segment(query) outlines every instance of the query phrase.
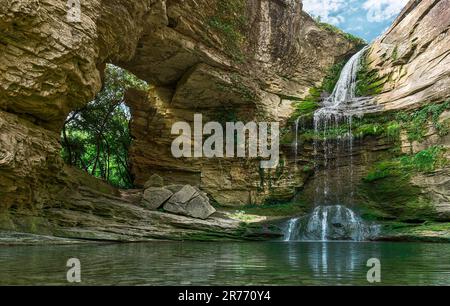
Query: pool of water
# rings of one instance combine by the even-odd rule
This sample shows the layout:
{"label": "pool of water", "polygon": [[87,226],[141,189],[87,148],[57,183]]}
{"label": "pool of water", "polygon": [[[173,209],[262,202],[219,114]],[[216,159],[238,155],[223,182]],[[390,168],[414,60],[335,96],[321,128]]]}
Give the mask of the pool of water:
{"label": "pool of water", "polygon": [[450,285],[450,244],[402,243],[367,243],[333,242],[285,243],[277,242],[233,243],[161,242],[150,243],[94,245],[46,246],[0,246],[0,285],[66,285],[67,259],[78,258],[81,263],[81,277],[83,285],[370,285],[366,280],[368,258],[378,258],[381,262],[381,285]]}

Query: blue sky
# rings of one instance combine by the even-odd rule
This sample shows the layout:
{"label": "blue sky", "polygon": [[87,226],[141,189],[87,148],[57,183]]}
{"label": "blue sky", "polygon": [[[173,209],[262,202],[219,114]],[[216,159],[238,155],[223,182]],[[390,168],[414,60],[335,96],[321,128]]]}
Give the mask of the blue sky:
{"label": "blue sky", "polygon": [[408,0],[303,0],[304,10],[315,17],[320,16],[322,21],[332,24],[348,32],[358,36],[370,42],[383,33],[389,27],[405,5],[407,4]]}

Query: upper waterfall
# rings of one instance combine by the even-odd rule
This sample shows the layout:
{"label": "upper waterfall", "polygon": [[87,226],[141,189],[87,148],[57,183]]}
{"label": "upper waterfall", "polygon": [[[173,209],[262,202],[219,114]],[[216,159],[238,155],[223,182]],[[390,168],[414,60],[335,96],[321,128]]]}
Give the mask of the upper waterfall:
{"label": "upper waterfall", "polygon": [[366,113],[372,112],[378,109],[377,105],[373,104],[370,97],[356,97],[357,78],[357,74],[361,66],[362,59],[369,47],[368,45],[351,57],[342,70],[338,81],[330,97],[324,99],[322,108],[315,112],[315,120],[329,119],[338,117],[361,116]]}
{"label": "upper waterfall", "polygon": [[361,61],[361,58],[367,49],[367,46],[357,53],[347,62],[342,71],[339,79],[334,89],[332,94],[329,98],[325,100],[325,106],[329,106],[334,108],[338,108],[340,106],[344,103],[350,102],[355,98],[357,73],[359,69]]}

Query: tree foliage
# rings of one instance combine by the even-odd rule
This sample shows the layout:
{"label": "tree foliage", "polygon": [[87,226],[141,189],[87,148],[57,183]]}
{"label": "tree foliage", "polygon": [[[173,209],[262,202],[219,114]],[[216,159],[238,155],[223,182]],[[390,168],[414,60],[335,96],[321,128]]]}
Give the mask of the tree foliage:
{"label": "tree foliage", "polygon": [[147,84],[128,72],[112,65],[107,65],[105,72],[105,77],[103,89],[95,99],[82,108],[74,111],[69,115],[64,125],[62,133],[62,156],[66,163],[79,168],[94,176],[102,179],[117,187],[126,188],[132,187],[133,180],[129,170],[128,151],[131,144],[129,129],[130,113],[124,102],[124,94],[127,89],[134,88],[143,90],[147,89]]}

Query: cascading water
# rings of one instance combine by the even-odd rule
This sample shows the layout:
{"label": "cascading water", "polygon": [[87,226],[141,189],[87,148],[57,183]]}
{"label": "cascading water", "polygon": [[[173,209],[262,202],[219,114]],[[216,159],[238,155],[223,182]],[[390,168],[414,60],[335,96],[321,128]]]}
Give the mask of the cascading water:
{"label": "cascading water", "polygon": [[[323,135],[320,140],[316,137],[314,141],[315,169],[317,173],[321,165],[321,156],[319,152],[322,148],[323,156],[323,167],[327,173],[333,169],[331,157],[338,157],[341,155],[348,155],[349,161],[349,172],[347,187],[351,190],[346,194],[352,197],[354,192],[353,189],[353,136],[352,129],[353,117],[358,117],[374,108],[370,103],[371,98],[360,97],[356,97],[357,74],[360,67],[361,59],[367,49],[367,46],[357,53],[347,62],[342,71],[339,79],[330,97],[326,98],[323,103],[323,107],[314,113],[314,125],[315,135]],[[315,199],[315,205],[322,205],[326,202],[333,203],[339,203],[342,199],[339,198],[339,193],[334,193],[335,197],[330,199],[329,182],[329,178],[326,174],[322,180],[321,184],[317,184]],[[329,139],[328,134],[333,129],[337,130],[340,126],[347,126],[347,131],[344,135]],[[336,159],[334,168],[339,169],[338,161]],[[349,198],[346,202],[352,202]]]}
{"label": "cascading water", "polygon": [[[344,155],[348,158],[348,182],[332,182],[339,187],[343,183],[349,192],[345,192],[345,203],[353,203],[354,168],[353,161],[354,138],[352,131],[353,118],[378,110],[377,106],[373,104],[371,99],[367,97],[356,97],[357,75],[366,47],[354,55],[343,68],[339,79],[330,97],[324,99],[322,108],[314,113],[314,128],[316,137],[314,139],[314,163],[316,175],[322,167],[326,174],[321,176],[316,186],[314,200],[315,208],[311,215],[302,219],[297,218],[290,220],[286,228],[285,241],[300,240],[349,240],[360,241],[372,238],[377,232],[378,227],[365,224],[351,209],[341,205],[332,205],[343,202],[340,193],[330,193],[330,179],[328,173],[336,169],[340,179],[340,165],[339,156]],[[347,127],[348,131],[344,135],[329,139],[328,135],[332,128],[336,130],[343,126]],[[296,122],[295,154],[297,160],[299,124],[303,121],[299,118]]]}
{"label": "cascading water", "polygon": [[378,106],[372,103],[372,99],[368,97],[356,97],[357,75],[360,68],[362,58],[368,48],[367,46],[353,56],[346,64],[342,70],[340,77],[330,97],[326,98],[323,102],[323,107],[316,112],[314,116],[314,120],[318,127],[326,127],[326,124],[336,120],[347,119],[356,116],[361,116],[364,114],[379,110]]}
{"label": "cascading water", "polygon": [[290,220],[288,224],[288,228],[285,237],[285,241],[342,241],[346,240],[359,241],[369,240],[377,236],[379,232],[379,226],[375,225],[367,224],[350,209],[341,205],[334,205],[332,206],[317,206],[311,214],[303,218],[298,218]]}
{"label": "cascading water", "polygon": [[289,220],[287,228],[285,234],[285,241],[290,241],[294,239],[296,232],[298,223],[300,219],[299,218],[295,218],[290,220]]}

